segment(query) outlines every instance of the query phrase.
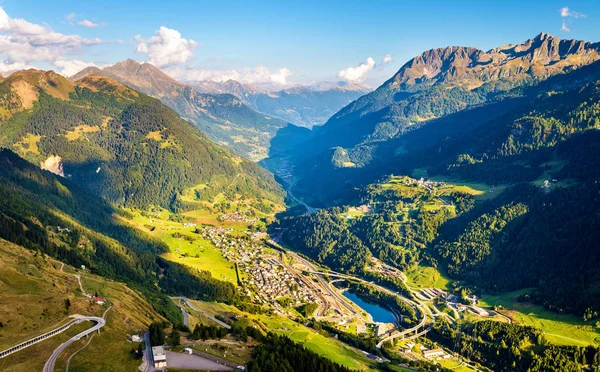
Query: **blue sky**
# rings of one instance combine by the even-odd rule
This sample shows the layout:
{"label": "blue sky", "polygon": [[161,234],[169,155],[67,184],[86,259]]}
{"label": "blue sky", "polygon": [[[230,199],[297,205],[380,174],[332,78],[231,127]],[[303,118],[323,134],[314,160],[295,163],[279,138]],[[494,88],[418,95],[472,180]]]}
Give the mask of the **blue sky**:
{"label": "blue sky", "polygon": [[[220,79],[232,77],[251,82],[303,83],[344,78],[376,86],[391,76],[409,59],[427,49],[450,45],[464,45],[487,49],[528,39],[543,31],[560,37],[600,41],[600,1],[464,1],[457,5],[447,1],[213,1],[53,1],[3,0],[0,4],[9,20],[0,20],[0,52],[4,70],[25,65],[68,73],[92,63],[99,66],[111,64],[127,58],[151,62],[181,79]],[[29,42],[27,27],[41,26],[36,31],[37,41]],[[40,34],[44,30],[52,34],[53,39]],[[338,73],[362,63],[363,67]],[[19,25],[18,19],[26,21],[26,26]],[[72,37],[65,41],[59,35]]]}

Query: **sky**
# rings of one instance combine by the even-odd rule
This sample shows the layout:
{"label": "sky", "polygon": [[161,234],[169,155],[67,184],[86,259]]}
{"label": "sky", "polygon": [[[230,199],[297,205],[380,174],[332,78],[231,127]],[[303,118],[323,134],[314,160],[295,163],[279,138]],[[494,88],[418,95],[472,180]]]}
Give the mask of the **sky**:
{"label": "sky", "polygon": [[107,66],[128,58],[151,63],[177,79],[185,81],[202,80],[224,81],[232,79],[247,83],[270,83],[280,85],[308,84],[323,81],[343,81],[359,83],[374,88],[392,76],[406,61],[428,49],[452,45],[471,46],[486,50],[509,43],[518,43],[545,32],[561,38],[600,41],[600,1],[461,1],[459,5],[449,1],[314,1],[310,0],[256,1],[123,1],[61,1],[0,0],[0,72],[26,68],[52,69],[67,76],[72,75],[87,66]]}

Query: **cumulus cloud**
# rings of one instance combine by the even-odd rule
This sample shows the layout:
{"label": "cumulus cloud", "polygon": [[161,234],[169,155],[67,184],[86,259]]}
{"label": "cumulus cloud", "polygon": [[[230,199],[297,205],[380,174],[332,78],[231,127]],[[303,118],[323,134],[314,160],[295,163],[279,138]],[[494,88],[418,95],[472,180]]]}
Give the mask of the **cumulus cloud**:
{"label": "cumulus cloud", "polygon": [[289,85],[288,79],[294,74],[287,68],[281,68],[276,71],[272,71],[264,66],[259,66],[254,68],[244,68],[236,70],[205,70],[197,69],[175,68],[167,69],[166,72],[173,77],[179,80],[186,81],[207,81],[224,82],[230,80],[234,80],[239,82],[248,84],[267,83],[278,85]]}
{"label": "cumulus cloud", "polygon": [[198,45],[194,40],[189,40],[182,38],[181,34],[176,30],[162,26],[155,33],[155,35],[147,39],[140,36],[135,36],[138,43],[136,49],[136,53],[141,54],[148,54],[150,59],[149,62],[157,67],[162,67],[182,64],[188,62],[193,56],[195,47]]}
{"label": "cumulus cloud", "polygon": [[42,61],[51,63],[58,59],[64,59],[64,56],[79,50],[83,47],[99,44],[101,40],[97,38],[91,39],[86,38],[76,35],[67,35],[56,32],[46,26],[32,23],[20,18],[11,18],[0,6],[0,59],[2,59],[3,68],[22,66],[21,68],[31,67],[28,64],[33,61]]}
{"label": "cumulus cloud", "polygon": [[365,79],[369,71],[370,71],[374,68],[376,64],[375,60],[370,56],[365,62],[360,64],[357,66],[344,69],[338,72],[337,77],[346,81],[351,82],[363,82]]}
{"label": "cumulus cloud", "polygon": [[80,60],[76,59],[72,60],[58,59],[52,63],[57,67],[57,72],[63,75],[68,77],[72,76],[76,74],[82,70],[87,67],[93,67],[91,66],[99,67],[95,63],[91,62],[87,62]]}
{"label": "cumulus cloud", "polygon": [[34,68],[34,67],[25,63],[18,62],[14,63],[10,63],[4,60],[0,62],[0,73],[4,73],[11,72],[19,70],[23,70],[27,69]]}
{"label": "cumulus cloud", "polygon": [[86,19],[83,20],[76,23],[79,25],[88,28],[95,28],[101,25],[97,23],[95,23]]}
{"label": "cumulus cloud", "polygon": [[370,57],[364,62],[354,67],[349,67],[338,72],[337,77],[348,82],[360,83],[364,82],[366,78],[368,73],[376,67],[392,62],[392,59],[391,55],[387,54],[378,65],[372,57]]}

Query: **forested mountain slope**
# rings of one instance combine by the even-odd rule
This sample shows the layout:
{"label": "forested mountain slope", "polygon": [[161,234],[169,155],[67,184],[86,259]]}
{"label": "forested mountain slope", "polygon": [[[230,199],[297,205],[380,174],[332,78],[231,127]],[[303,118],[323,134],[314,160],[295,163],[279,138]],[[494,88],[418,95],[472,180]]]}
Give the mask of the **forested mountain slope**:
{"label": "forested mountain slope", "polygon": [[77,81],[91,74],[110,77],[128,86],[158,99],[195,125],[215,142],[228,146],[238,154],[251,160],[257,161],[267,156],[269,145],[269,140],[281,128],[287,127],[288,122],[259,113],[253,110],[236,97],[230,94],[202,94],[190,86],[181,83],[171,78],[155,67],[147,63],[142,64],[129,59],[101,69],[94,67],[86,68],[70,78],[73,81]]}
{"label": "forested mountain slope", "polygon": [[231,284],[214,279],[208,271],[192,273],[184,267],[159,258],[158,254],[165,252],[167,248],[163,243],[128,227],[120,218],[121,213],[101,198],[75,185],[70,181],[43,170],[21,158],[10,150],[2,149],[0,153],[0,237],[31,250],[42,252],[76,267],[83,265],[96,274],[128,283],[145,294],[158,310],[175,322],[181,322],[179,310],[166,298],[164,294],[178,294],[199,298],[232,301],[234,296],[234,288]]}
{"label": "forested mountain slope", "polygon": [[195,127],[178,117],[176,113],[158,101],[106,77],[90,75],[73,83],[52,72],[29,70],[13,74],[0,83],[0,96],[3,119],[0,129],[0,145],[10,148],[27,159],[63,176],[118,205],[144,207],[150,205],[159,205],[169,208],[176,208],[180,205],[178,197],[185,188],[202,184],[216,192],[232,191],[248,197],[269,200],[273,205],[282,203],[282,191],[271,175],[255,164],[244,160],[227,149],[215,144]]}
{"label": "forested mountain slope", "polygon": [[[529,297],[556,311],[588,315],[600,311],[599,294],[600,274],[597,247],[600,214],[598,174],[600,153],[600,62],[593,62],[572,71],[502,92],[489,101],[431,121],[404,135],[379,145],[372,162],[361,169],[345,167],[332,173],[324,165],[318,168],[318,174],[327,176],[319,192],[327,202],[339,205],[313,215],[283,220],[288,243],[340,268],[360,272],[372,255],[403,269],[425,264],[442,267],[449,275],[485,292],[499,292],[531,287],[536,288]],[[439,194],[438,207],[427,193],[415,199],[415,182],[432,182],[433,188],[441,188],[435,179],[450,183],[479,182],[484,192],[493,195],[474,204],[456,194]],[[345,209],[359,203],[369,204],[375,211],[357,219],[345,216]],[[394,181],[389,174],[425,177],[425,181]],[[381,189],[398,191],[377,195],[368,190]],[[311,186],[304,178],[299,185],[309,191]],[[351,238],[358,238],[356,242],[345,243]]]}
{"label": "forested mountain slope", "polygon": [[[418,141],[402,141],[414,132],[429,133],[421,137],[427,144],[444,139],[443,132],[455,135],[467,133],[481,124],[508,113],[527,102],[534,93],[525,89],[530,86],[535,87],[552,76],[570,73],[599,59],[598,44],[572,40],[563,40],[541,33],[535,38],[515,46],[505,46],[486,52],[474,48],[450,47],[428,51],[410,61],[393,77],[375,91],[362,97],[338,112],[322,127],[316,129],[306,143],[286,153],[295,165],[297,177],[302,178],[298,184],[298,193],[319,194],[332,182],[340,184],[369,165],[374,164],[369,170],[376,174],[379,163],[400,165],[405,154],[411,152],[410,146],[419,146]],[[317,174],[328,174],[323,183],[315,182]],[[460,117],[466,108],[471,117]],[[436,128],[428,132],[427,127],[435,124]],[[311,151],[305,151],[309,143]],[[456,116],[457,120],[451,121]]]}

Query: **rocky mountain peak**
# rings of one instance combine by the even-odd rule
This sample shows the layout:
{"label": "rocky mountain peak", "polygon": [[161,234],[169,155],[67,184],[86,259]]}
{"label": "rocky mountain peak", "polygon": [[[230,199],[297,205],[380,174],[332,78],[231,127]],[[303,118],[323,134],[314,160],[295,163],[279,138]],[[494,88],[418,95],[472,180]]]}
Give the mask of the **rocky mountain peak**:
{"label": "rocky mountain peak", "polygon": [[510,44],[492,49],[487,52],[471,47],[452,46],[428,50],[406,63],[386,85],[396,89],[419,84],[431,85],[441,83],[461,84],[473,88],[493,79],[514,77],[519,75],[536,77],[547,76],[584,65],[600,59],[599,45],[579,40],[564,40],[546,33],[541,33],[533,38],[518,44]]}

